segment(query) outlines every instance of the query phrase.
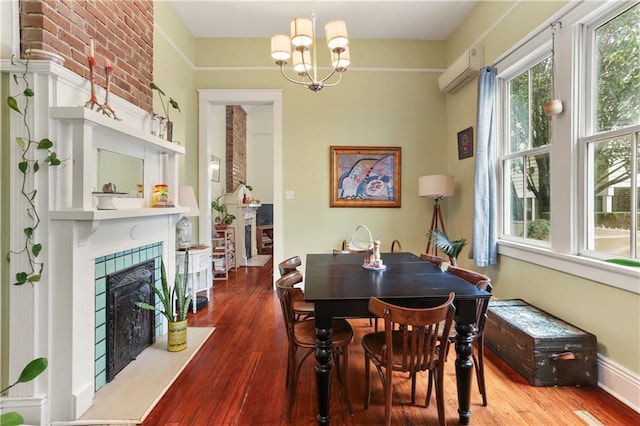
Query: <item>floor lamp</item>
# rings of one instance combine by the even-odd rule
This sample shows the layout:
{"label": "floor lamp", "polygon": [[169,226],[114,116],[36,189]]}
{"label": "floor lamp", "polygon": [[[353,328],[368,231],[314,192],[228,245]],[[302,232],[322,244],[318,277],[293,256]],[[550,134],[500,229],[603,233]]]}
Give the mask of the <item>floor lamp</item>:
{"label": "floor lamp", "polygon": [[[419,197],[434,198],[434,204],[429,233],[435,229],[439,229],[446,233],[445,226],[439,202],[443,198],[454,195],[454,181],[453,176],[447,175],[428,175],[419,177]],[[431,245],[431,238],[428,238],[426,249],[428,255]],[[436,255],[437,248],[434,245],[434,255]]]}

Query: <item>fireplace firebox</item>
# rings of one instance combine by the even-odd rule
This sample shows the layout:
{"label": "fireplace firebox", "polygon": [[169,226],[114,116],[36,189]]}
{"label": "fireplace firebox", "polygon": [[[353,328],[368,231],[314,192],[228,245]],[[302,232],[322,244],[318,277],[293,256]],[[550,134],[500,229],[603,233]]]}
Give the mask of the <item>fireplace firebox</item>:
{"label": "fireplace firebox", "polygon": [[107,381],[110,381],[143,350],[154,342],[154,316],[152,311],[139,308],[135,302],[145,302],[151,305],[155,305],[155,299],[154,294],[149,284],[154,285],[155,281],[154,273],[155,265],[154,260],[149,260],[115,272],[107,276],[107,336],[106,340],[107,348],[106,367]]}

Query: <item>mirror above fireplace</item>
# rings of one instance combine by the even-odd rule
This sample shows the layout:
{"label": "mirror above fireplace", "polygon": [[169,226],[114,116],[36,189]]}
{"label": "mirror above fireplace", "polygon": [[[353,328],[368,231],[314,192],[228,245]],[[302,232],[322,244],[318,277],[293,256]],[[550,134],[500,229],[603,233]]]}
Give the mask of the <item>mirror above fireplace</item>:
{"label": "mirror above fireplace", "polygon": [[98,176],[97,180],[98,184],[96,191],[103,191],[103,186],[110,183],[115,185],[117,192],[125,193],[124,197],[141,198],[144,193],[144,188],[138,185],[143,185],[144,180],[143,169],[144,165],[142,159],[126,155],[103,149],[98,149]]}

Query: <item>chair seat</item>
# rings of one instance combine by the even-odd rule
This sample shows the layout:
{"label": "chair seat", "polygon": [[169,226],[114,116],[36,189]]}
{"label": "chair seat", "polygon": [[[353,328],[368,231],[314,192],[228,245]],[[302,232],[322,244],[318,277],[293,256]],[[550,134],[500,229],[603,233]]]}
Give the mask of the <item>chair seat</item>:
{"label": "chair seat", "polygon": [[[310,348],[315,348],[315,325],[313,320],[297,321],[294,326],[295,339],[299,346]],[[338,347],[345,346],[353,341],[354,333],[352,327],[346,320],[341,319],[339,320],[334,320],[332,327],[332,341],[334,347]]]}
{"label": "chair seat", "polygon": [[[362,344],[364,348],[369,354],[373,358],[381,362],[381,356],[384,352],[385,342],[385,331],[380,332],[376,332],[365,334],[362,338]],[[392,334],[394,353],[393,351],[393,369],[397,371],[401,371],[403,358],[402,351],[402,332],[398,331],[394,331]]]}
{"label": "chair seat", "polygon": [[299,301],[293,303],[293,307],[295,312],[301,314],[313,314],[315,311],[315,306],[313,302],[307,302]]}

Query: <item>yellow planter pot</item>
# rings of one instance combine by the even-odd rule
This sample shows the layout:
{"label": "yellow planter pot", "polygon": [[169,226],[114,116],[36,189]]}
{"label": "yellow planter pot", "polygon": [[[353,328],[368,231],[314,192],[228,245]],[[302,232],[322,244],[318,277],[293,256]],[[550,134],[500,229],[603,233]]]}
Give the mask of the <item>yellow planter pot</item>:
{"label": "yellow planter pot", "polygon": [[173,352],[177,352],[186,349],[187,345],[187,320],[183,320],[185,321],[169,322],[168,325],[167,350]]}

